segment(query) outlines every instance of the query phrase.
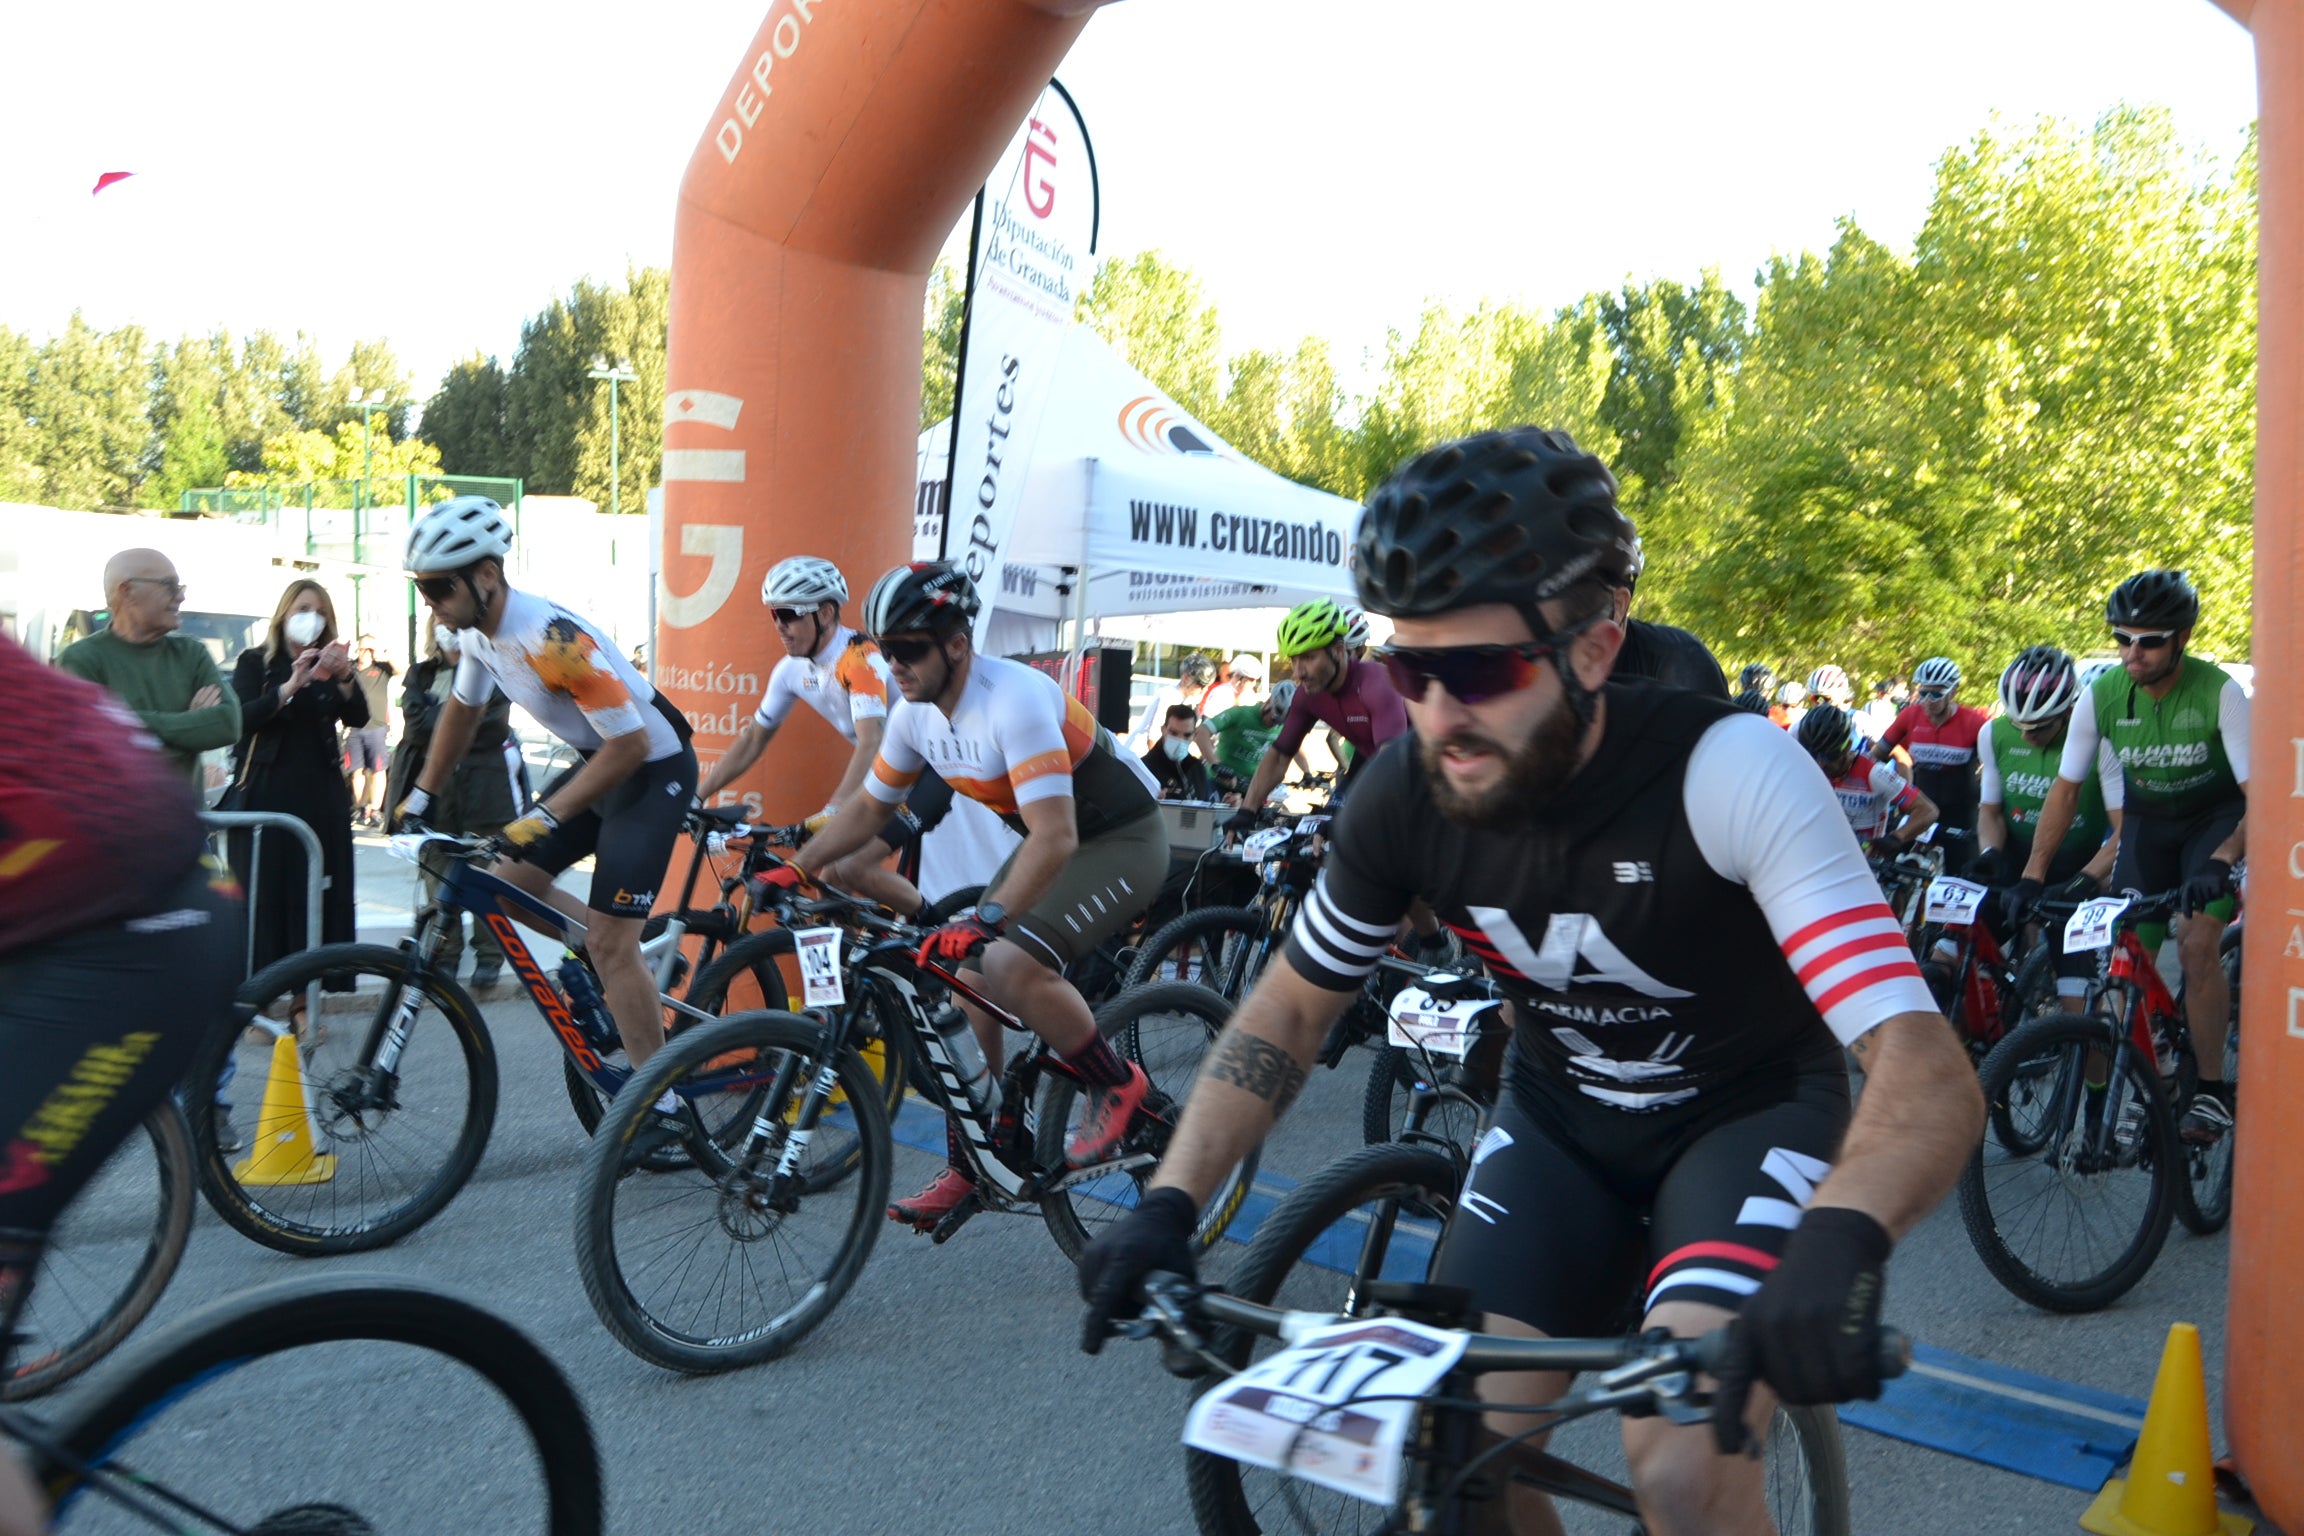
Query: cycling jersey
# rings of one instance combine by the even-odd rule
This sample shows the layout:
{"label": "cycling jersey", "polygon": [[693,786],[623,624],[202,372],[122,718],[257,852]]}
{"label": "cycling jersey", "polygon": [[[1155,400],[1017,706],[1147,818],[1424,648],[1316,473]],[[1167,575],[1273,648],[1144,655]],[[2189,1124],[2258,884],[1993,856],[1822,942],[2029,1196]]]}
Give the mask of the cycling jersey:
{"label": "cycling jersey", "polygon": [[1335,729],[1360,755],[1373,756],[1383,744],[1408,732],[1406,709],[1382,665],[1361,660],[1349,663],[1338,691],[1324,694],[1300,685],[1272,746],[1285,758],[1294,756],[1315,723]]}
{"label": "cycling jersey", "polygon": [[204,846],[193,789],[138,718],[103,688],[42,664],[12,641],[0,635],[0,699],[7,700],[7,724],[0,731],[0,954],[79,929],[157,910],[178,878],[196,865]]}
{"label": "cycling jersey", "polygon": [[1253,776],[1264,750],[1272,744],[1279,732],[1279,723],[1265,724],[1261,704],[1247,704],[1223,711],[1208,718],[1205,723],[1212,733],[1216,744],[1218,761],[1245,779]]}
{"label": "cycling jersey", "polygon": [[1916,701],[1905,708],[1881,735],[1880,746],[1891,749],[1903,747],[1913,761],[1912,783],[1937,806],[1940,825],[1946,828],[1973,829],[1978,801],[1977,784],[1978,739],[1991,719],[1983,710],[1967,705],[1957,706],[1944,724],[1938,725],[1927,718],[1924,705]]}
{"label": "cycling jersey", "polygon": [[1083,841],[1157,812],[1155,781],[1053,678],[1018,661],[978,655],[951,716],[933,704],[901,700],[893,710],[864,788],[883,804],[900,802],[925,769],[933,767],[957,792],[990,808],[1020,834],[1027,831],[1020,814],[1022,806],[1056,796],[1072,796],[1079,835]]}
{"label": "cycling jersey", "polygon": [[1609,684],[1605,728],[1595,755],[1553,799],[1510,828],[1472,827],[1448,820],[1434,804],[1419,753],[1401,748],[1376,756],[1336,824],[1326,864],[1285,945],[1290,964],[1315,986],[1354,989],[1384,954],[1412,898],[1421,895],[1496,975],[1521,1016],[1513,1047],[1515,1092],[1535,1092],[1545,1080],[1565,1081],[1589,1099],[1622,1111],[1687,1103],[1724,1085],[1812,1069],[1889,1016],[1934,1008],[1904,938],[1805,751],[1763,719],[1685,691]]}
{"label": "cycling jersey", "polygon": [[1891,812],[1909,811],[1919,796],[1891,766],[1872,759],[1860,751],[1853,755],[1850,771],[1829,780],[1844,815],[1860,843],[1867,843],[1888,833],[1893,819]]}
{"label": "cycling jersey", "polygon": [[686,739],[668,703],[595,626],[544,597],[528,592],[508,591],[495,635],[473,628],[461,632],[461,654],[453,692],[455,699],[475,707],[486,704],[496,686],[547,730],[582,753],[596,752],[606,738],[646,731],[646,762],[656,762],[686,751]]}
{"label": "cycling jersey", "polygon": [[[2057,775],[2065,744],[2061,741],[2037,747],[2027,742],[2013,720],[2000,716],[1979,739],[1982,804],[2003,806],[2010,848],[2017,858],[2028,858],[2037,825],[2049,789]],[[2099,741],[2094,769],[2082,783],[2078,809],[2069,832],[2056,851],[2052,871],[2076,858],[2082,865],[2099,851],[2110,829],[2109,811],[2123,808],[2123,778],[2108,742]]]}
{"label": "cycling jersey", "polygon": [[1724,673],[1715,657],[1698,637],[1685,629],[1630,618],[1611,676],[1626,681],[1644,679],[1725,699],[1730,698]]}
{"label": "cycling jersey", "polygon": [[889,674],[887,664],[872,641],[850,628],[839,625],[816,655],[808,657],[784,656],[772,669],[763,698],[753,718],[756,724],[770,731],[780,728],[796,701],[805,701],[852,744],[857,738],[857,725],[864,720],[884,720],[888,713]]}
{"label": "cycling jersey", "polygon": [[2072,714],[2058,776],[2073,783],[2083,783],[2092,769],[2099,739],[2108,742],[2124,773],[2125,815],[2186,820],[2223,804],[2240,802],[2248,770],[2249,700],[2235,681],[2212,664],[2189,655],[2181,660],[2173,689],[2155,701],[2118,666],[2108,667],[2082,695]]}

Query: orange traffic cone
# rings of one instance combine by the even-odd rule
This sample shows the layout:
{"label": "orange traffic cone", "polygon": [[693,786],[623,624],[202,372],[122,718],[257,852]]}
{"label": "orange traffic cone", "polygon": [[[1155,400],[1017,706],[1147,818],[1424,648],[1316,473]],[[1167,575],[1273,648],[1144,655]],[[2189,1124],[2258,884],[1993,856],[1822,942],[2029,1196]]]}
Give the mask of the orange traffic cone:
{"label": "orange traffic cone", "polygon": [[2107,1536],[2247,1536],[2254,1523],[2218,1510],[2200,1339],[2196,1326],[2179,1322],[2170,1328],[2139,1441],[2125,1477],[2109,1479],[2079,1523],[2083,1529]]}
{"label": "orange traffic cone", "polygon": [[249,1155],[232,1168],[234,1180],[248,1186],[308,1185],[329,1182],[335,1175],[337,1159],[333,1154],[315,1153],[296,1036],[283,1032],[276,1040]]}

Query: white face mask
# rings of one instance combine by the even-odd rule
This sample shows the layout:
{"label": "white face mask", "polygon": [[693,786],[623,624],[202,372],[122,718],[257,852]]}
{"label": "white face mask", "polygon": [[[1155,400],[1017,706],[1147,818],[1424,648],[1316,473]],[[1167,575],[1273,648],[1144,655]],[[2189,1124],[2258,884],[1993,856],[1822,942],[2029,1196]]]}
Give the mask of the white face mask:
{"label": "white face mask", "polygon": [[1189,738],[1165,736],[1162,739],[1162,749],[1170,760],[1182,761],[1188,754],[1192,744]]}
{"label": "white face mask", "polygon": [[324,627],[324,617],[316,611],[306,610],[289,615],[283,625],[285,637],[292,643],[300,647],[309,646],[318,639]]}

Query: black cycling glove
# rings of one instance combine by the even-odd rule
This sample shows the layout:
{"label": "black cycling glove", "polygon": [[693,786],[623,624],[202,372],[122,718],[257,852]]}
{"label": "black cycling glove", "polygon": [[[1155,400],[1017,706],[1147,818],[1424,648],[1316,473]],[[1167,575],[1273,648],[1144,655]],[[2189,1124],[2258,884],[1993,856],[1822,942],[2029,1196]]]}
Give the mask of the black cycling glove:
{"label": "black cycling glove", "polygon": [[1996,883],[2005,875],[2006,850],[1995,848],[1980,848],[1972,857],[1963,877],[1977,884],[1988,885]]}
{"label": "black cycling glove", "polygon": [[2002,893],[2002,910],[2006,923],[2012,928],[2024,921],[2031,909],[2043,895],[2044,889],[2042,882],[2024,876]]}
{"label": "black cycling glove", "polygon": [[1236,835],[1248,833],[1256,829],[1262,817],[1262,811],[1253,809],[1241,808],[1232,813],[1223,823],[1223,831]]}
{"label": "black cycling glove", "polygon": [[1114,1331],[1114,1323],[1137,1310],[1142,1282],[1153,1273],[1167,1272],[1196,1279],[1196,1260],[1192,1239],[1199,1217],[1198,1204],[1182,1189],[1163,1187],[1147,1192],[1132,1212],[1092,1242],[1077,1263],[1080,1292],[1088,1305],[1080,1343],[1083,1351],[1094,1356]]}
{"label": "black cycling glove", "polygon": [[2059,899],[2076,901],[2092,899],[2102,894],[2103,886],[2095,877],[2084,872],[2076,874],[2057,891]]}
{"label": "black cycling glove", "polygon": [[1724,1455],[1745,1447],[1744,1409],[1753,1382],[1765,1381],[1787,1405],[1813,1405],[1881,1395],[1879,1316],[1892,1237],[1874,1217],[1853,1208],[1822,1207],[1806,1211],[1775,1270],[1730,1323],[1727,1358],[1718,1371],[1711,1418],[1716,1444]]}
{"label": "black cycling glove", "polygon": [[2203,869],[2186,881],[2184,888],[2184,906],[2187,914],[2196,913],[2209,904],[2227,895],[2231,888],[2231,864],[2223,859],[2211,858]]}

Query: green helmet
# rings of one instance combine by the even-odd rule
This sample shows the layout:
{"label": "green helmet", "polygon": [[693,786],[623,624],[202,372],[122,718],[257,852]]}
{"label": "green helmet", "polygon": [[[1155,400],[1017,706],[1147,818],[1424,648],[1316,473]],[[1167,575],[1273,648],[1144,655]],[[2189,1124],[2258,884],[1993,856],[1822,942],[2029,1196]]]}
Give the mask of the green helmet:
{"label": "green helmet", "polygon": [[1294,657],[1318,650],[1344,637],[1349,629],[1349,621],[1341,606],[1329,598],[1319,598],[1298,605],[1290,610],[1279,625],[1276,648],[1282,657]]}

